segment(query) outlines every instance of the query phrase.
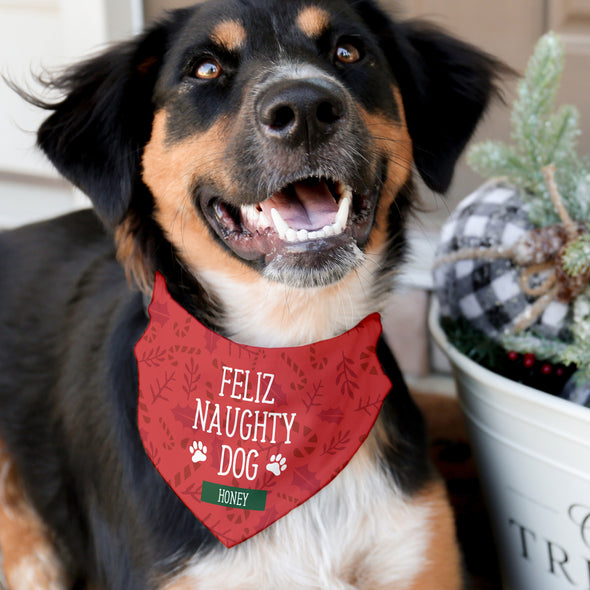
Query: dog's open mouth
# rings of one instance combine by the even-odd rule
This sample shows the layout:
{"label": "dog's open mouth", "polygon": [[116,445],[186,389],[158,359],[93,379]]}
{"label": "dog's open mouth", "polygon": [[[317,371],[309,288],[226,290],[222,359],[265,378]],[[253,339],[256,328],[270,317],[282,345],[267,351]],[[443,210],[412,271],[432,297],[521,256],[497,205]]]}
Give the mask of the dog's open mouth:
{"label": "dog's open mouth", "polygon": [[262,202],[237,207],[216,196],[207,195],[205,191],[200,194],[200,202],[202,210],[211,227],[229,248],[242,258],[249,261],[264,258],[266,263],[278,256],[296,253],[311,252],[321,256],[321,252],[353,242],[361,247],[367,240],[372,224],[379,191],[378,187],[364,194],[357,193],[343,181],[314,177],[310,177],[289,184]]}

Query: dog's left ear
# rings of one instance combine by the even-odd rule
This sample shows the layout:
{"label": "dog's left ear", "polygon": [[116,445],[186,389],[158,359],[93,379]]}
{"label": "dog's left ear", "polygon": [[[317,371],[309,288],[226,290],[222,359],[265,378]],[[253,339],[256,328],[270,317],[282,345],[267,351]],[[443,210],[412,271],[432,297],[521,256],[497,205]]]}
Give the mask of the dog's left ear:
{"label": "dog's left ear", "polygon": [[510,69],[499,61],[471,45],[465,43],[422,21],[393,22],[372,0],[350,0],[355,9],[376,34],[401,92],[408,129],[413,145],[413,154],[416,167],[428,187],[438,192],[445,192],[450,186],[456,162],[484,113],[492,97],[501,95],[496,84],[501,75],[511,73]]}
{"label": "dog's left ear", "polygon": [[136,38],[113,47],[98,56],[73,66],[47,84],[65,93],[64,99],[56,103],[46,103],[27,97],[35,104],[53,112],[41,126],[38,132],[38,145],[62,174],[90,197],[97,213],[107,226],[114,227],[121,221],[129,205],[135,185],[139,178],[141,153],[150,136],[153,116],[153,91],[170,35],[182,20],[182,11],[171,12],[168,19],[157,24]]}

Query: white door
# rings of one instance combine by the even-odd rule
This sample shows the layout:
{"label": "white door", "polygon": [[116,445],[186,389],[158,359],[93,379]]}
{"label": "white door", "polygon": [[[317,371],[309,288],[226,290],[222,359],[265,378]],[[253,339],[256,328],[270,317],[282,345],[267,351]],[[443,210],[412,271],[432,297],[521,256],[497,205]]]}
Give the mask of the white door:
{"label": "white door", "polygon": [[[24,89],[39,93],[41,88],[35,81],[35,75],[46,69],[58,68],[78,60],[113,40],[124,38],[141,28],[143,18],[141,0],[0,0],[0,70],[2,74]],[[51,166],[35,148],[35,131],[47,113],[28,105],[0,79],[0,207],[0,229],[58,214],[84,204],[84,197],[76,193],[68,183],[59,178]]]}

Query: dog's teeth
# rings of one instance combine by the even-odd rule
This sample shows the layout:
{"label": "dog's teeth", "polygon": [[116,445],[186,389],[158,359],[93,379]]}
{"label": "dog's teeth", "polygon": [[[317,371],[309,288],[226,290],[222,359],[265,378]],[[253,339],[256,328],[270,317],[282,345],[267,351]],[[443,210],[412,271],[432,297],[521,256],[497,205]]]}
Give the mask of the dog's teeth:
{"label": "dog's teeth", "polygon": [[348,219],[350,209],[351,201],[351,197],[347,195],[342,197],[340,202],[339,207],[333,227],[336,235],[342,232],[346,226]]}
{"label": "dog's teeth", "polygon": [[259,227],[263,228],[264,229],[270,227],[271,227],[271,223],[265,213],[261,211],[259,215]]}
{"label": "dog's teeth", "polygon": [[260,209],[258,205],[245,205],[241,206],[242,217],[244,218],[253,229],[262,230],[272,227],[272,224],[265,213]]}
{"label": "dog's teeth", "polygon": [[336,192],[342,197],[349,195],[351,195],[351,191],[349,187],[344,183],[341,181],[336,181],[335,186]]}
{"label": "dog's teeth", "polygon": [[[280,239],[291,243],[322,239],[328,238],[342,233],[346,227],[350,215],[352,200],[352,193],[351,189],[339,181],[336,185],[338,191],[341,195],[338,210],[335,217],[334,223],[325,226],[321,229],[311,231],[303,229],[296,230],[290,227],[275,208],[271,209],[271,213],[272,221]],[[264,225],[271,226],[263,212],[256,211],[259,227]]]}
{"label": "dog's teeth", "polygon": [[288,225],[275,208],[271,208],[271,216],[277,231],[279,235],[280,239],[285,239],[287,233],[290,229]]}
{"label": "dog's teeth", "polygon": [[259,215],[254,205],[245,205],[241,207],[241,209],[243,214],[246,218],[250,224],[256,225],[258,222]]}
{"label": "dog's teeth", "polygon": [[335,189],[338,194],[343,198],[350,198],[352,201],[352,188],[340,181],[336,181],[335,185]]}

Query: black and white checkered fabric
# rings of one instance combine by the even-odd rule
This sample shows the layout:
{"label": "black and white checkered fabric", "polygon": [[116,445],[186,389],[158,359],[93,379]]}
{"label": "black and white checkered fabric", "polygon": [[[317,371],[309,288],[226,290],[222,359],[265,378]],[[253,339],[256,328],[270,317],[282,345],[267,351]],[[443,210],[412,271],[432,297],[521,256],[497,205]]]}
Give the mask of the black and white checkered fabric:
{"label": "black and white checkered fabric", "polygon": [[[523,268],[504,258],[460,260],[440,265],[441,257],[457,251],[474,248],[510,247],[524,234],[534,228],[529,220],[519,190],[501,182],[495,181],[483,185],[460,203],[443,227],[437,252],[438,265],[434,271],[434,281],[442,315],[455,319],[462,317],[494,339],[514,325],[515,320],[536,300],[522,292],[519,281]],[[556,302],[551,302],[534,326],[539,332],[549,337],[565,338],[570,314],[569,306]]]}

